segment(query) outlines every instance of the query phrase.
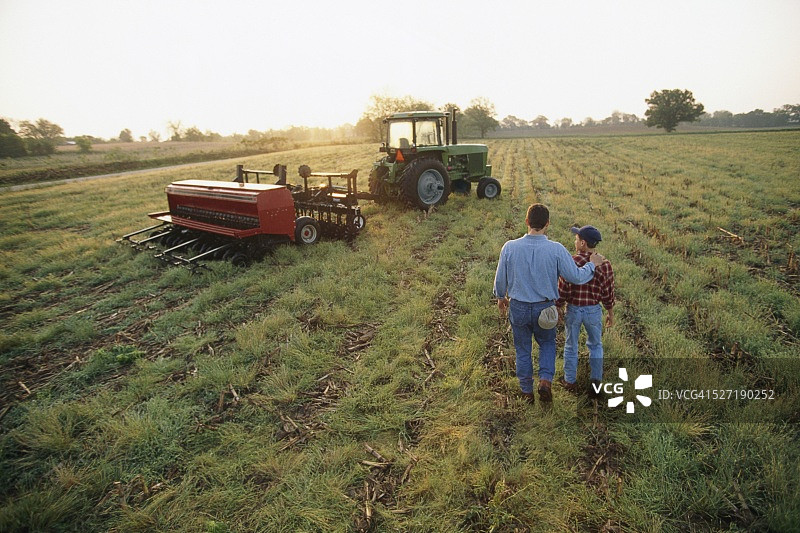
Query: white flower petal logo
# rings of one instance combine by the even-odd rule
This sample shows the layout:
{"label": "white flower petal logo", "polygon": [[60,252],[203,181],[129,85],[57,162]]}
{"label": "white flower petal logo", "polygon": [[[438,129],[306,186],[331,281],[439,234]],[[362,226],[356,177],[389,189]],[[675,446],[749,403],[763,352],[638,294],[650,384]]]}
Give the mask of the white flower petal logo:
{"label": "white flower petal logo", "polygon": [[[634,382],[634,390],[640,390],[647,389],[652,387],[652,375],[646,374],[638,376]],[[608,399],[608,407],[613,408],[619,406],[624,400],[624,396],[620,395]],[[643,406],[647,407],[651,405],[652,401],[650,397],[636,394],[636,398]],[[628,382],[628,373],[626,368],[619,367],[619,378],[624,382]],[[626,413],[635,413],[635,403],[629,400],[626,404]],[[614,391],[622,392],[622,388],[619,389],[615,388]]]}

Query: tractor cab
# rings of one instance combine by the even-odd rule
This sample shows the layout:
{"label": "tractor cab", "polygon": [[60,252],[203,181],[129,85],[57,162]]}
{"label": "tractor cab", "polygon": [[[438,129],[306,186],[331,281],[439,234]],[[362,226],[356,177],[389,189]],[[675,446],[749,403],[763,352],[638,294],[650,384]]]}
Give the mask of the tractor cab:
{"label": "tractor cab", "polygon": [[394,160],[399,150],[401,161],[408,156],[412,157],[420,151],[425,152],[436,150],[441,151],[444,144],[442,139],[443,127],[448,115],[440,112],[409,112],[405,113],[398,113],[384,120],[387,125],[387,141],[381,145],[380,151],[385,152]]}

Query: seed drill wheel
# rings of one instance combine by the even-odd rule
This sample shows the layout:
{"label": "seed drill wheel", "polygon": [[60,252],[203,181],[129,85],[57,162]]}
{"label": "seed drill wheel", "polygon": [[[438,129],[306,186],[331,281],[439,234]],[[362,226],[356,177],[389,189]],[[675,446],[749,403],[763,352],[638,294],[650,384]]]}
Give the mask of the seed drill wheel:
{"label": "seed drill wheel", "polygon": [[501,185],[497,179],[490,177],[484,177],[479,182],[477,189],[477,197],[484,199],[495,199],[501,194]]}
{"label": "seed drill wheel", "polygon": [[240,252],[233,255],[230,260],[231,264],[236,267],[243,267],[247,265],[248,259],[247,255]]}
{"label": "seed drill wheel", "polygon": [[354,216],[350,225],[356,232],[360,232],[365,226],[366,222],[365,218],[360,214]]}
{"label": "seed drill wheel", "polygon": [[321,231],[319,223],[311,217],[304,216],[297,219],[295,225],[295,243],[305,245],[315,244],[319,239]]}
{"label": "seed drill wheel", "polygon": [[451,191],[451,184],[447,171],[442,163],[434,159],[414,159],[406,168],[401,179],[401,190],[408,202],[426,211],[432,206],[445,204]]}

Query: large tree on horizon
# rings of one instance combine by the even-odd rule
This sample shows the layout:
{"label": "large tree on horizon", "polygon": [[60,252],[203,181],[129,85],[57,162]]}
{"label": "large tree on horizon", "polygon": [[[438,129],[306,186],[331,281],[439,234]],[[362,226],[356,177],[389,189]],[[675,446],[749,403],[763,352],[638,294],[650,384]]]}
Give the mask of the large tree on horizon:
{"label": "large tree on horizon", "polygon": [[48,155],[55,152],[57,142],[64,132],[62,127],[47,120],[40,118],[34,123],[27,121],[20,122],[20,135],[25,138],[25,142],[28,152],[34,155]]}
{"label": "large tree on horizon", "polygon": [[647,127],[663,127],[666,132],[673,132],[680,122],[690,122],[697,121],[704,112],[704,104],[696,103],[692,92],[687,90],[674,89],[670,90],[654,91],[645,101],[649,107],[645,113]]}

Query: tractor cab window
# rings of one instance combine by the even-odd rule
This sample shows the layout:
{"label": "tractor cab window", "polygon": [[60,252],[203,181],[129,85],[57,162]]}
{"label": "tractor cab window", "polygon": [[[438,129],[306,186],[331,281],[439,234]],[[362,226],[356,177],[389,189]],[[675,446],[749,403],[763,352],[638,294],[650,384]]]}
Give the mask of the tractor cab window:
{"label": "tractor cab window", "polygon": [[414,142],[414,123],[411,121],[393,121],[389,122],[389,131],[388,146],[392,148],[406,149],[414,146],[422,146],[441,145],[439,125],[437,120],[418,120],[416,123],[416,145]]}
{"label": "tractor cab window", "polygon": [[389,123],[389,132],[388,147],[395,148],[405,149],[410,148],[413,141],[413,125],[411,121],[393,121]]}
{"label": "tractor cab window", "polygon": [[434,120],[427,120],[425,121],[418,121],[416,124],[417,146],[428,146],[441,144],[438,137],[438,121]]}

